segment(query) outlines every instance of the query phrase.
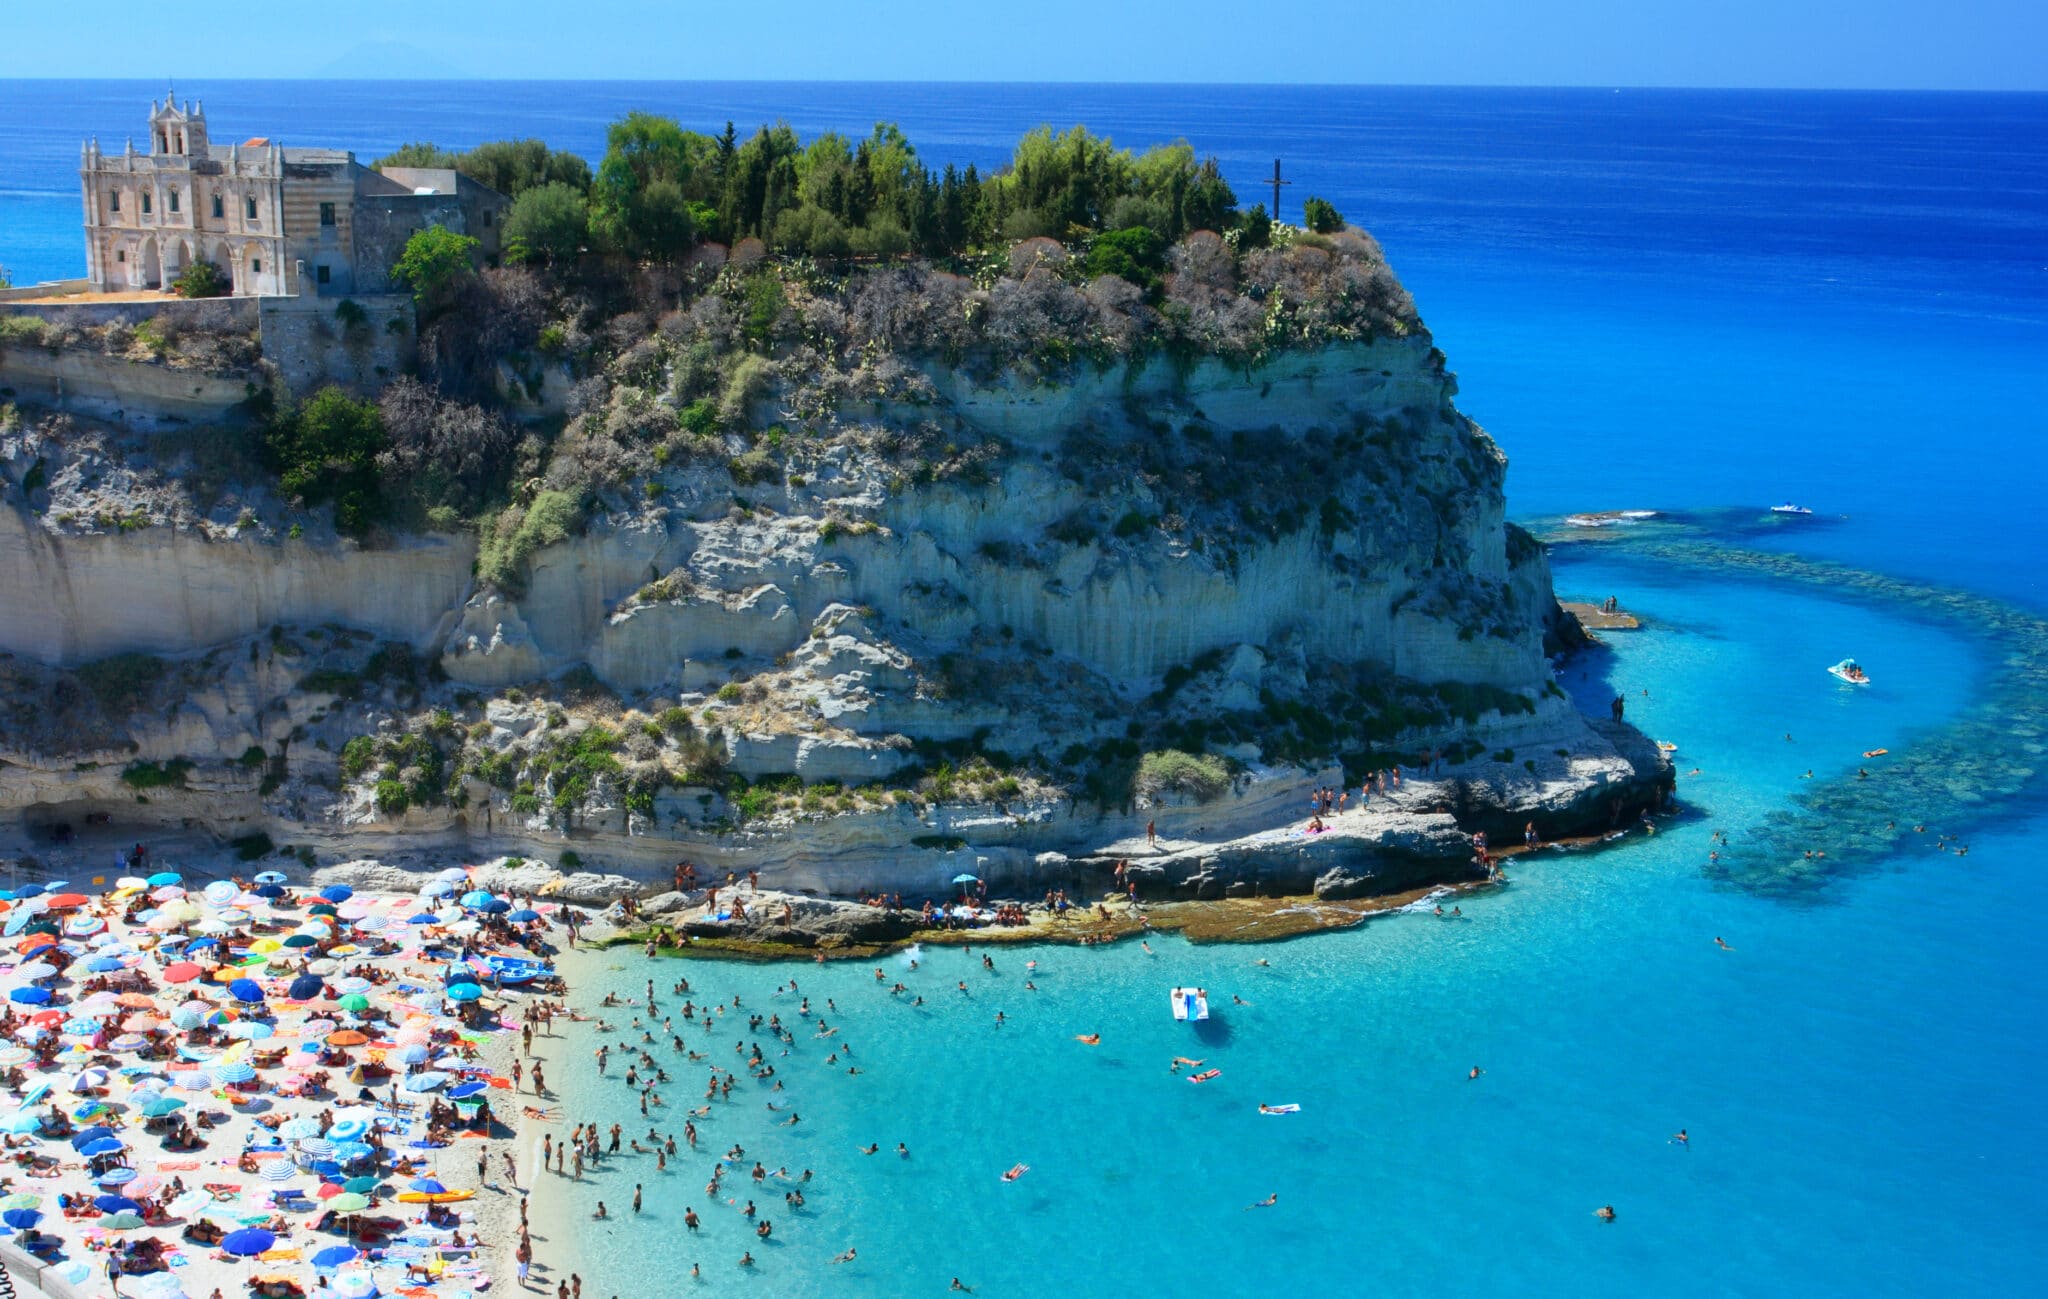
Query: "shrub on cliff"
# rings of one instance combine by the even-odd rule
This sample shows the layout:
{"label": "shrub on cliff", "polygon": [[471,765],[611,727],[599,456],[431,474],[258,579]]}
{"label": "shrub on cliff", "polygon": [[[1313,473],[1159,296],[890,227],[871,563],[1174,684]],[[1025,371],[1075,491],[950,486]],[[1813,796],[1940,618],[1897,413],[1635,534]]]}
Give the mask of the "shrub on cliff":
{"label": "shrub on cliff", "polygon": [[1319,234],[1331,234],[1343,228],[1344,220],[1331,203],[1319,197],[1311,197],[1305,202],[1303,224],[1309,231]]}
{"label": "shrub on cliff", "polygon": [[1209,755],[1197,755],[1169,749],[1146,753],[1141,757],[1133,787],[1137,793],[1152,796],[1168,791],[1186,795],[1205,802],[1220,796],[1230,788],[1231,772],[1225,760]]}
{"label": "shrub on cliff", "polygon": [[187,265],[173,280],[172,288],[181,297],[192,299],[223,296],[230,292],[231,282],[213,262],[196,260]]}
{"label": "shrub on cliff", "polygon": [[447,400],[410,377],[401,377],[382,391],[377,406],[390,443],[376,456],[377,468],[394,494],[406,494],[424,511],[445,505],[465,516],[472,514],[503,487],[521,443],[519,431],[501,415],[478,406]]}
{"label": "shrub on cliff", "polygon": [[529,505],[509,507],[483,525],[476,572],[481,580],[509,594],[524,592],[528,560],[541,548],[565,540],[581,521],[582,512],[579,500],[565,491],[539,491]]}
{"label": "shrub on cliff", "polygon": [[455,233],[437,223],[412,234],[391,271],[392,280],[413,292],[417,304],[423,308],[436,308],[451,297],[459,284],[474,272],[480,240],[469,236]]}
{"label": "shrub on cliff", "polygon": [[277,413],[261,431],[266,461],[285,491],[309,506],[332,501],[337,529],[350,536],[363,536],[385,514],[385,504],[376,461],[390,442],[377,404],[356,400],[337,387],[328,386],[301,406]]}

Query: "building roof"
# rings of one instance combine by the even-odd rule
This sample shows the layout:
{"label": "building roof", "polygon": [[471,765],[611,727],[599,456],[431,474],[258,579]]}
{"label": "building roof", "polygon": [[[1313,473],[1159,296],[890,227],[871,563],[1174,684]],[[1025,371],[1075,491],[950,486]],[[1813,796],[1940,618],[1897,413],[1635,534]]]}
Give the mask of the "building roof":
{"label": "building roof", "polygon": [[382,175],[417,194],[456,195],[460,182],[458,174],[454,168],[413,168],[389,166],[379,169]]}

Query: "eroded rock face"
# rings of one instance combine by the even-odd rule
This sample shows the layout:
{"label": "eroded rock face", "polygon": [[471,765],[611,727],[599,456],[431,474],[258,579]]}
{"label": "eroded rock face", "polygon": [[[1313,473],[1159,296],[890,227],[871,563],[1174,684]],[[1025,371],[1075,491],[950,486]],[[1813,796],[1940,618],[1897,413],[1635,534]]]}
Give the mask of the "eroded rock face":
{"label": "eroded rock face", "polygon": [[[1028,892],[1098,881],[1133,811],[1119,794],[1015,780],[900,802],[878,787],[967,750],[1008,754],[1024,772],[1116,762],[1141,711],[1180,727],[1229,719],[1230,732],[1188,742],[1237,763],[1227,795],[1159,794],[1138,815],[1199,846],[1139,862],[1141,883],[1188,897],[1284,888],[1338,895],[1462,867],[1474,823],[1507,834],[1527,820],[1584,827],[1642,805],[1669,771],[1633,731],[1590,727],[1546,689],[1556,607],[1542,550],[1503,522],[1504,456],[1450,401],[1455,385],[1424,335],[1282,353],[1256,368],[1147,361],[1078,370],[1058,384],[988,381],[932,366],[927,404],[842,410],[796,472],[741,484],[718,455],[668,468],[658,494],[603,501],[577,533],[533,556],[517,593],[477,587],[470,538],[408,538],[371,550],[326,535],[259,539],[236,528],[79,528],[6,500],[0,514],[0,650],[67,670],[124,650],[153,653],[170,665],[140,694],[0,721],[0,812],[29,820],[105,815],[233,837],[260,831],[333,861],[321,877],[375,889],[416,884],[406,868],[496,854],[475,876],[481,887],[603,905],[690,858],[716,871],[759,869],[780,889],[938,896],[961,870]],[[1328,755],[1365,745],[1277,737],[1291,712],[1322,704],[1334,678],[1393,717],[1374,746],[1517,748],[1523,761],[1468,764],[1452,819],[1418,807],[1299,842],[1270,828],[1299,820],[1310,788],[1342,780]],[[972,474],[931,475],[888,457],[892,420],[983,451]],[[809,791],[778,810],[740,806],[731,775],[766,781],[792,775]],[[1442,694],[1425,717],[1383,696],[1385,682]],[[550,865],[568,845],[604,870],[563,875]],[[545,678],[578,678],[582,705],[530,687]],[[0,445],[0,474],[24,482],[28,452]],[[83,698],[85,674],[23,674]],[[833,909],[807,931],[874,923]],[[164,764],[184,764],[142,799],[134,792]],[[595,756],[577,748],[601,724],[612,736]]]}

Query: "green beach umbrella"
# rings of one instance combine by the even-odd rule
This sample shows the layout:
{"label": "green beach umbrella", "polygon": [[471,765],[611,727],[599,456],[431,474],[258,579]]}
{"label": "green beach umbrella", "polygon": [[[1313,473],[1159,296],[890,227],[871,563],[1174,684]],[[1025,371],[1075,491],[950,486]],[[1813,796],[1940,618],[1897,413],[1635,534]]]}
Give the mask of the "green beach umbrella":
{"label": "green beach umbrella", "polygon": [[20,1192],[10,1194],[0,1199],[0,1211],[38,1207],[44,1198],[41,1194]]}
{"label": "green beach umbrella", "polygon": [[339,999],[336,1004],[342,1009],[352,1012],[360,1012],[368,1009],[372,1003],[366,995],[359,992],[346,995]]}
{"label": "green beach umbrella", "polygon": [[376,1176],[359,1176],[348,1179],[343,1185],[344,1193],[367,1194],[374,1191],[380,1182]]}
{"label": "green beach umbrella", "polygon": [[347,1214],[359,1212],[369,1207],[369,1199],[360,1193],[346,1192],[328,1199],[326,1207],[338,1213]]}
{"label": "green beach umbrella", "polygon": [[107,1231],[129,1231],[144,1226],[144,1220],[138,1215],[131,1212],[120,1212],[99,1217],[96,1225]]}
{"label": "green beach umbrella", "polygon": [[184,1108],[187,1103],[183,1100],[171,1097],[161,1097],[143,1104],[141,1112],[145,1117],[156,1118],[168,1116]]}

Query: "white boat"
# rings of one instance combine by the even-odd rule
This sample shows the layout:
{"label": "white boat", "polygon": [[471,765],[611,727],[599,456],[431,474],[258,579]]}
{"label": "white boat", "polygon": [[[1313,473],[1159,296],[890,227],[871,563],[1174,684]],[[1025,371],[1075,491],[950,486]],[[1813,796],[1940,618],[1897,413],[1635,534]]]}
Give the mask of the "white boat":
{"label": "white boat", "polygon": [[1809,508],[1788,502],[1777,506],[1770,507],[1770,512],[1785,515],[1810,515],[1814,512]]}
{"label": "white boat", "polygon": [[1177,987],[1171,990],[1171,1005],[1174,1018],[1178,1021],[1205,1021],[1210,1017],[1206,989]]}
{"label": "white boat", "polygon": [[1830,674],[1847,683],[1862,686],[1870,684],[1870,677],[1852,657],[1826,668]]}

